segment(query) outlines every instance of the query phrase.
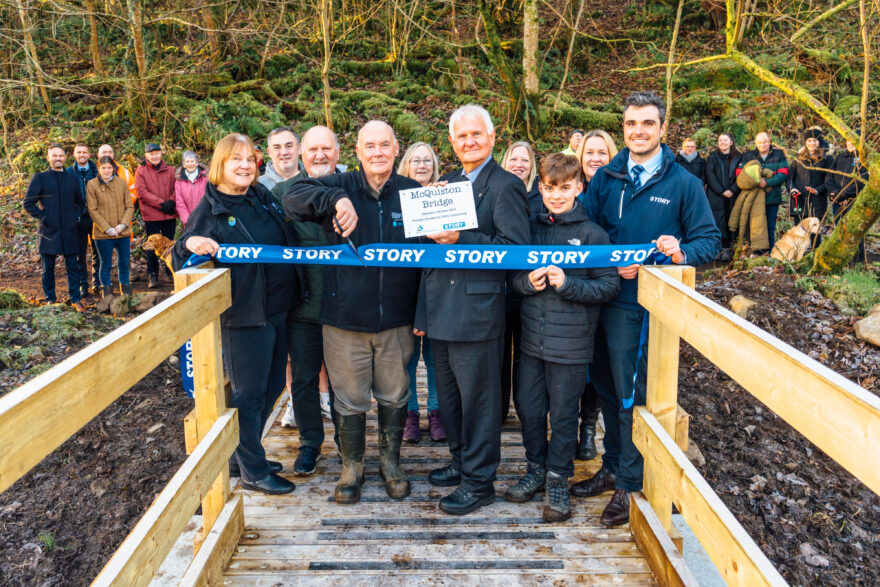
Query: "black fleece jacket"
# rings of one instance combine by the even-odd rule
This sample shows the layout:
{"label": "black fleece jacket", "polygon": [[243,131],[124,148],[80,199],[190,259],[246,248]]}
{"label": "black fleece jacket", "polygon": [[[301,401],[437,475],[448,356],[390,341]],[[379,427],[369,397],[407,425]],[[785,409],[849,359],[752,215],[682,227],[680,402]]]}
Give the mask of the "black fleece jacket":
{"label": "black fleece jacket", "polygon": [[[594,335],[602,303],[613,300],[617,296],[620,286],[617,270],[612,268],[585,268],[565,269],[565,282],[559,290],[548,284],[543,291],[537,292],[528,280],[529,271],[518,272],[512,279],[513,289],[522,295],[521,316],[522,329],[521,352],[549,362],[565,364],[584,364],[592,361]],[[532,245],[606,245],[610,243],[608,235],[600,226],[589,219],[582,203],[576,199],[574,207],[564,214],[554,215],[546,211],[531,221]]]}

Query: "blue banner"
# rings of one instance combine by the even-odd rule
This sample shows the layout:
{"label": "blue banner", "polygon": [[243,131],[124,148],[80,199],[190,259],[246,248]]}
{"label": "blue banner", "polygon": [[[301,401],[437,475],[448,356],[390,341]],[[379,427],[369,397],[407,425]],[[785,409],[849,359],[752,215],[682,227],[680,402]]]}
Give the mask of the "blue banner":
{"label": "blue banner", "polygon": [[194,384],[193,373],[192,350],[192,345],[191,340],[187,340],[179,349],[179,362],[181,374],[181,379],[184,390],[190,398],[194,397]]}
{"label": "blue banner", "polygon": [[[576,246],[552,246],[508,245],[504,246],[474,245],[393,244],[365,244],[356,249],[346,244],[342,245],[311,247],[292,247],[233,244],[221,245],[215,256],[216,261],[230,264],[239,263],[284,263],[411,268],[426,268],[524,270],[553,265],[563,268],[589,268],[626,266],[634,264],[664,264],[666,256],[658,252],[653,244]],[[210,257],[193,255],[185,265],[189,266],[207,261]]]}

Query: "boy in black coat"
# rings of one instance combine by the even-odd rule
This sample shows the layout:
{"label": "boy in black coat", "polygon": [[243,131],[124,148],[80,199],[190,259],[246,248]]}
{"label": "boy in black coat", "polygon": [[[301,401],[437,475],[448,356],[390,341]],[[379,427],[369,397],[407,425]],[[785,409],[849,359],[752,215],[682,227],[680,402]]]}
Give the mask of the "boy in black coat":
{"label": "boy in black coat", "polygon": [[[574,473],[573,460],[577,441],[579,402],[593,352],[593,341],[601,304],[614,299],[619,290],[619,277],[616,268],[565,269],[551,265],[530,271],[519,272],[512,280],[512,287],[523,296],[521,311],[522,336],[518,394],[516,399],[528,464],[528,473],[506,491],[505,499],[515,502],[528,502],[546,483],[546,495],[542,518],[548,522],[560,522],[571,518],[567,479]],[[540,189],[547,212],[543,212],[531,223],[532,245],[606,245],[610,242],[607,232],[589,219],[577,196],[584,189],[579,179],[580,165],[575,157],[553,153],[542,160],[540,166]],[[547,417],[549,411],[552,438],[547,442]]]}

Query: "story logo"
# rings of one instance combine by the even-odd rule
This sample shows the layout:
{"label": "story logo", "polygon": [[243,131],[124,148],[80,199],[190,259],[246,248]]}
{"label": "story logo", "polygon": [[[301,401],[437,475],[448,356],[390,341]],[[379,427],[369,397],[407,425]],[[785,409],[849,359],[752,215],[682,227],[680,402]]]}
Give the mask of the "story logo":
{"label": "story logo", "polygon": [[648,201],[658,203],[663,205],[667,205],[670,203],[670,199],[658,197],[656,196],[652,196]]}

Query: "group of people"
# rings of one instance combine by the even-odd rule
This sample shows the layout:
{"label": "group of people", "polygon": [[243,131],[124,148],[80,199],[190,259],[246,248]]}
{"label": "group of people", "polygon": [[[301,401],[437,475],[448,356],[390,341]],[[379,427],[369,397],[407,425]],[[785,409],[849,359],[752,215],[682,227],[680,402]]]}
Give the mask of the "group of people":
{"label": "group of people", "polygon": [[[357,503],[365,477],[366,416],[374,399],[378,407],[379,472],[390,498],[406,498],[412,487],[399,459],[402,442],[419,440],[418,407],[412,374],[421,352],[429,372],[428,418],[431,437],[448,443],[450,463],[429,473],[430,484],[454,489],[438,503],[449,514],[466,514],[494,501],[502,423],[512,394],[521,427],[529,467],[505,492],[506,500],[523,503],[544,490],[543,519],[558,522],[571,517],[570,495],[614,493],[600,520],[611,527],[628,521],[629,493],[642,489],[641,458],[632,441],[632,408],[645,402],[645,312],[636,301],[638,267],[562,269],[551,264],[531,271],[407,268],[256,263],[225,265],[231,272],[232,306],[221,316],[225,364],[232,384],[232,404],[239,412],[240,441],[230,468],[246,488],[271,494],[293,492],[295,484],[281,475],[282,463],[267,461],[260,434],[284,386],[289,362],[293,411],[302,441],[292,472],[301,476],[315,472],[323,439],[319,394],[322,365],[326,366],[342,471],[333,493],[336,504]],[[355,150],[360,166],[355,172],[338,168],[339,141],[327,127],[311,127],[299,142],[291,128],[276,129],[268,139],[270,159],[264,175],[258,173],[259,156],[247,135],[232,134],[219,141],[211,160],[204,197],[192,212],[172,252],[176,268],[194,255],[214,255],[221,244],[320,245],[416,242],[405,237],[399,191],[456,182],[471,182],[478,228],[429,234],[417,242],[440,245],[575,245],[655,243],[658,262],[701,264],[716,257],[721,239],[700,181],[675,162],[674,152],[659,141],[666,126],[664,101],[652,92],[635,92],[624,100],[624,149],[619,152],[608,134],[598,131],[585,132],[573,156],[555,152],[538,160],[529,143],[511,144],[500,165],[494,160],[495,129],[489,112],[474,104],[460,107],[449,116],[449,140],[461,166],[441,176],[436,152],[429,144],[412,144],[396,167],[400,146],[391,126],[373,119],[359,129]],[[576,454],[592,446],[599,406],[606,422],[604,464],[595,476],[568,487]],[[298,171],[297,151],[302,154],[304,169]]]}
{"label": "group of people", "polygon": [[[221,316],[224,359],[239,416],[240,441],[229,467],[245,488],[272,494],[294,491],[295,484],[281,475],[282,463],[267,460],[260,435],[281,392],[291,392],[283,423],[299,428],[300,445],[292,472],[298,476],[315,473],[324,440],[323,416],[332,415],[343,466],[333,497],[338,504],[357,503],[365,477],[366,415],[377,402],[381,477],[390,498],[403,499],[412,489],[400,461],[401,444],[422,438],[414,371],[423,357],[428,373],[427,415],[430,438],[449,444],[450,462],[428,475],[432,485],[454,488],[438,505],[449,514],[466,514],[494,500],[501,428],[512,399],[521,424],[528,470],[504,492],[505,499],[519,504],[544,491],[543,519],[555,523],[571,517],[570,495],[591,496],[614,491],[600,521],[611,527],[628,521],[630,493],[642,487],[642,459],[632,440],[633,408],[646,402],[647,315],[637,301],[638,266],[563,269],[552,264],[528,271],[404,268],[259,263],[225,265],[231,272],[232,306]],[[360,127],[355,149],[360,168],[351,172],[339,164],[340,143],[330,128],[314,125],[300,139],[290,126],[272,130],[266,140],[269,162],[246,135],[230,134],[217,144],[207,170],[189,150],[177,172],[164,162],[161,146],[150,143],[134,175],[115,161],[112,147],[102,144],[93,163],[87,144],[74,146],[74,165],[65,169],[65,150],[55,143],[46,151],[50,169],[33,176],[23,204],[39,222],[45,300],[55,302],[54,269],[57,255],[65,258],[70,298],[76,308],[88,289],[86,254],[91,241],[101,291],[110,294],[112,255],[116,250],[121,290],[129,293],[129,249],[134,210],[139,207],[147,233],[173,237],[179,217],[184,229],[173,250],[173,263],[180,268],[193,255],[215,255],[220,245],[242,243],[293,246],[418,242],[442,245],[543,245],[556,246],[655,243],[656,263],[705,264],[746,232],[754,249],[771,249],[783,184],[789,187],[792,217],[824,216],[830,198],[835,219],[843,214],[859,190],[849,174],[864,173],[853,144],[833,160],[825,154],[820,130],[810,129],[796,160],[789,162],[764,131],[755,137],[755,150],[740,154],[730,133],[719,135],[718,148],[703,161],[692,138],[685,141],[678,155],[660,141],[667,126],[664,101],[653,92],[635,92],[624,99],[622,150],[605,130],[573,131],[567,150],[539,158],[529,142],[513,142],[496,164],[494,124],[487,110],[474,104],[459,107],[449,118],[449,140],[461,166],[442,176],[436,150],[426,142],[411,144],[396,166],[400,148],[392,126],[374,119]],[[478,228],[438,232],[417,240],[405,238],[399,191],[456,182],[472,183]],[[574,460],[596,458],[595,433],[600,409],[605,421],[604,452],[599,472],[570,486]],[[147,255],[151,287],[158,283],[158,259]]]}
{"label": "group of people", "polygon": [[[199,164],[197,155],[191,151],[184,151],[180,169],[176,170],[163,161],[163,150],[156,142],[146,145],[143,162],[134,173],[116,161],[113,147],[105,143],[98,148],[94,162],[88,144],[77,142],[73,150],[74,164],[65,168],[66,152],[61,143],[52,143],[47,150],[48,170],[34,174],[30,181],[23,202],[24,209],[40,222],[38,247],[42,264],[42,285],[45,303],[56,303],[55,272],[57,257],[64,257],[70,302],[77,311],[82,311],[81,299],[95,292],[107,297],[113,293],[111,274],[115,250],[121,294],[131,294],[130,273],[131,235],[136,210],[140,211],[146,236],[159,233],[173,240],[179,218],[184,225],[204,194],[207,183],[206,170]],[[148,287],[158,287],[159,259],[150,250],[147,254]],[[89,279],[88,252],[91,250],[93,286]]]}
{"label": "group of people", "polygon": [[[717,148],[704,159],[699,154],[696,141],[691,137],[683,141],[675,160],[703,182],[716,224],[722,234],[722,249],[718,260],[730,261],[732,247],[739,241],[747,242],[755,252],[772,251],[776,238],[776,227],[784,186],[788,191],[788,213],[795,224],[808,217],[816,217],[823,222],[830,221],[836,224],[851,207],[862,186],[853,176],[860,176],[866,183],[868,171],[859,159],[857,147],[847,140],[845,148],[834,157],[829,154],[829,145],[820,128],[812,127],[802,133],[803,144],[791,161],[781,148],[773,145],[769,131],[758,132],[754,138],[754,149],[741,152],[737,150],[734,135],[722,132],[717,138]],[[864,247],[862,243],[856,259],[864,260]],[[752,173],[742,173],[751,167]]]}

